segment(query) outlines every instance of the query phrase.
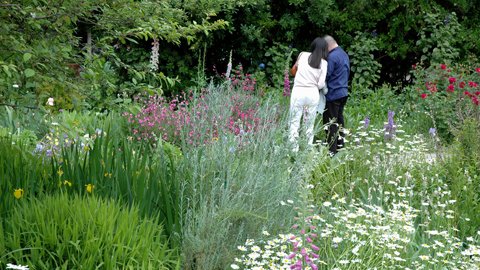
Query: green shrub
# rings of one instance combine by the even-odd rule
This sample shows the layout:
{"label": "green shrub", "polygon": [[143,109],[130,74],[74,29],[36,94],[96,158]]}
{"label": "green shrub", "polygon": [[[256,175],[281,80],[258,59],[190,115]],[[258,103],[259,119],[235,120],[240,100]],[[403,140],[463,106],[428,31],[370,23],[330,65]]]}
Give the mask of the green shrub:
{"label": "green shrub", "polygon": [[476,233],[480,225],[480,217],[478,214],[480,210],[480,121],[468,120],[461,129],[455,132],[455,140],[453,144],[450,148],[441,164],[443,168],[442,173],[445,179],[449,179],[448,184],[452,194],[452,198],[456,200],[455,209],[456,222],[458,222],[460,231],[459,231],[462,236]]}
{"label": "green shrub", "polygon": [[157,218],[148,218],[142,219],[137,208],[133,206],[127,209],[119,203],[112,200],[103,200],[93,196],[85,197],[75,196],[71,197],[63,194],[19,203],[4,222],[5,250],[0,250],[0,254],[4,254],[0,259],[0,265],[6,263],[27,264],[33,269],[172,269],[179,268],[179,261],[174,251],[168,248],[168,244],[162,233],[162,229]]}
{"label": "green shrub", "polygon": [[351,59],[351,71],[353,72],[352,87],[357,89],[359,95],[363,95],[368,94],[369,90],[377,83],[380,76],[380,70],[382,66],[374,57],[374,53],[379,50],[377,44],[378,40],[365,33],[357,32],[353,43],[348,52]]}
{"label": "green shrub", "polygon": [[415,83],[415,88],[417,96],[417,102],[420,106],[419,109],[429,115],[440,136],[450,140],[452,139],[455,131],[461,129],[465,120],[470,119],[480,119],[479,103],[480,93],[479,89],[480,70],[474,66],[466,66],[458,64],[452,65],[440,64],[425,68],[418,66],[414,69]]}

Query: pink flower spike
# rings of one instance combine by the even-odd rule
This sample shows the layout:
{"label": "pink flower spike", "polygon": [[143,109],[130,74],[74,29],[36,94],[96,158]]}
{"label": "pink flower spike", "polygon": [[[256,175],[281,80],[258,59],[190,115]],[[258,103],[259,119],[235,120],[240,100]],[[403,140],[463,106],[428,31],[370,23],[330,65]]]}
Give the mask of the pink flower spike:
{"label": "pink flower spike", "polygon": [[311,244],[311,248],[316,251],[320,250],[319,249],[319,247],[315,246],[317,245]]}
{"label": "pink flower spike", "polygon": [[303,228],[301,231],[302,236],[304,233],[305,235],[305,230]]}
{"label": "pink flower spike", "polygon": [[319,255],[315,253],[311,252],[313,253],[310,253],[310,257],[311,256],[318,259],[319,257]]}
{"label": "pink flower spike", "polygon": [[305,257],[307,254],[306,250],[307,249],[303,248],[301,250],[301,255]]}
{"label": "pink flower spike", "polygon": [[307,237],[306,240],[308,243],[312,243],[314,241],[309,237]]}
{"label": "pink flower spike", "polygon": [[292,253],[285,258],[289,259],[293,259],[296,255],[296,253]]}

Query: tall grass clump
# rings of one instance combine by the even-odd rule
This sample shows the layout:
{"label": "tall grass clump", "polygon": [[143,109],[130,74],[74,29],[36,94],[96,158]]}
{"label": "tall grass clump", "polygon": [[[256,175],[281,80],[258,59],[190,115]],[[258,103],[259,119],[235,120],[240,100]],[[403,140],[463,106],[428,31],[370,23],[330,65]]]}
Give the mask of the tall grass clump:
{"label": "tall grass clump", "polygon": [[59,183],[60,189],[70,193],[85,194],[93,194],[116,199],[129,205],[135,204],[143,215],[150,216],[158,216],[163,224],[166,234],[178,240],[180,232],[179,191],[181,182],[176,175],[176,167],[181,159],[181,150],[168,143],[159,141],[155,147],[147,142],[139,142],[126,138],[129,135],[121,133],[121,128],[109,125],[99,134],[92,134],[90,144],[83,144],[77,143],[63,148],[62,155],[55,158],[52,166],[56,173],[53,177],[55,182]]}
{"label": "tall grass clump", "polygon": [[30,269],[179,269],[178,257],[175,251],[170,249],[157,217],[143,218],[136,206],[127,207],[123,204],[112,200],[101,199],[94,196],[69,196],[65,194],[57,194],[19,203],[5,220],[4,225],[4,245],[0,251],[0,265],[4,266],[6,262],[30,266]]}
{"label": "tall grass clump", "polygon": [[464,122],[464,126],[460,129],[454,132],[455,136],[455,140],[451,146],[445,150],[444,158],[440,164],[441,169],[438,173],[445,179],[446,184],[451,192],[451,196],[455,201],[455,221],[458,225],[460,230],[459,235],[463,236],[475,233],[480,227],[480,217],[478,214],[480,210],[480,199],[478,195],[480,191],[480,121],[475,119],[469,119]]}
{"label": "tall grass clump", "polygon": [[[209,113],[227,118],[236,113],[236,108],[229,108],[233,97],[251,102],[246,110],[255,111],[253,117],[259,119],[257,125],[250,129],[239,121],[240,132],[233,132],[229,129],[225,129],[207,143],[194,148],[184,147],[184,161],[179,169],[182,173],[181,177],[185,182],[181,191],[183,220],[183,243],[182,248],[186,269],[225,269],[236,253],[235,247],[247,239],[258,236],[262,228],[274,232],[290,226],[294,217],[293,211],[280,205],[287,200],[295,200],[304,183],[304,168],[308,166],[311,152],[307,151],[293,158],[285,142],[286,126],[286,110],[271,99],[260,101],[259,97],[252,96],[248,93],[225,87],[210,87],[204,99],[209,101]],[[249,95],[249,99],[242,97]]]}
{"label": "tall grass clump", "polygon": [[49,188],[53,184],[45,180],[53,172],[50,164],[39,158],[34,154],[30,146],[22,140],[16,140],[10,135],[5,137],[0,137],[0,217],[4,217],[7,212],[14,206],[15,201],[24,199],[26,197],[33,197]]}

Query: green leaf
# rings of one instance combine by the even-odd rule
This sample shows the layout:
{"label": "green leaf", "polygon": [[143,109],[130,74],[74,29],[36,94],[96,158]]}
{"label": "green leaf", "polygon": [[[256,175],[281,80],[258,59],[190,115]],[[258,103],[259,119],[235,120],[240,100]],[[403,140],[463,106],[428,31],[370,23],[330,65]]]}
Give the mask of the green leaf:
{"label": "green leaf", "polygon": [[32,55],[33,54],[27,53],[26,52],[23,56],[23,60],[25,63],[29,61],[31,59]]}
{"label": "green leaf", "polygon": [[8,66],[4,65],[3,68],[4,72],[6,73],[8,77],[11,77],[11,72],[9,70]]}
{"label": "green leaf", "polygon": [[35,75],[35,71],[32,69],[28,68],[24,70],[24,73],[27,78],[30,77],[34,76]]}
{"label": "green leaf", "polygon": [[36,83],[34,82],[27,82],[25,85],[26,88],[35,88],[36,87]]}

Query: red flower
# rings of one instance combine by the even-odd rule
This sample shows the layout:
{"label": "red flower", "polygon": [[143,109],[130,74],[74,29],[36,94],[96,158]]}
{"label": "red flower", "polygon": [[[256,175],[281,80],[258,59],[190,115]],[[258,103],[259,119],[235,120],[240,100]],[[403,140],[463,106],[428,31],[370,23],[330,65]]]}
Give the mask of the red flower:
{"label": "red flower", "polygon": [[449,80],[449,81],[452,85],[455,81],[456,83],[456,78],[452,77],[450,77]]}
{"label": "red flower", "polygon": [[412,69],[416,69],[416,64],[413,64],[412,67]]}
{"label": "red flower", "polygon": [[447,66],[445,64],[441,64],[440,67],[442,70],[446,70]]}
{"label": "red flower", "polygon": [[466,83],[462,81],[461,83],[460,81],[459,87],[463,89],[465,87]]}
{"label": "red flower", "polygon": [[447,89],[447,92],[454,92],[454,85],[452,84],[450,84]]}
{"label": "red flower", "polygon": [[421,96],[422,99],[426,99],[427,98],[427,94],[426,93],[422,93]]}
{"label": "red flower", "polygon": [[479,73],[480,73],[480,67],[478,68],[476,68],[476,72]]}
{"label": "red flower", "polygon": [[478,85],[478,84],[472,81],[469,81],[469,86],[472,87],[477,87]]}
{"label": "red flower", "polygon": [[473,103],[478,106],[479,105],[479,101],[477,97],[475,96],[474,96],[471,98]]}
{"label": "red flower", "polygon": [[476,96],[480,95],[480,91],[476,91],[475,94]]}
{"label": "red flower", "polygon": [[464,91],[464,95],[467,96],[469,96],[469,98],[472,94],[468,91]]}

